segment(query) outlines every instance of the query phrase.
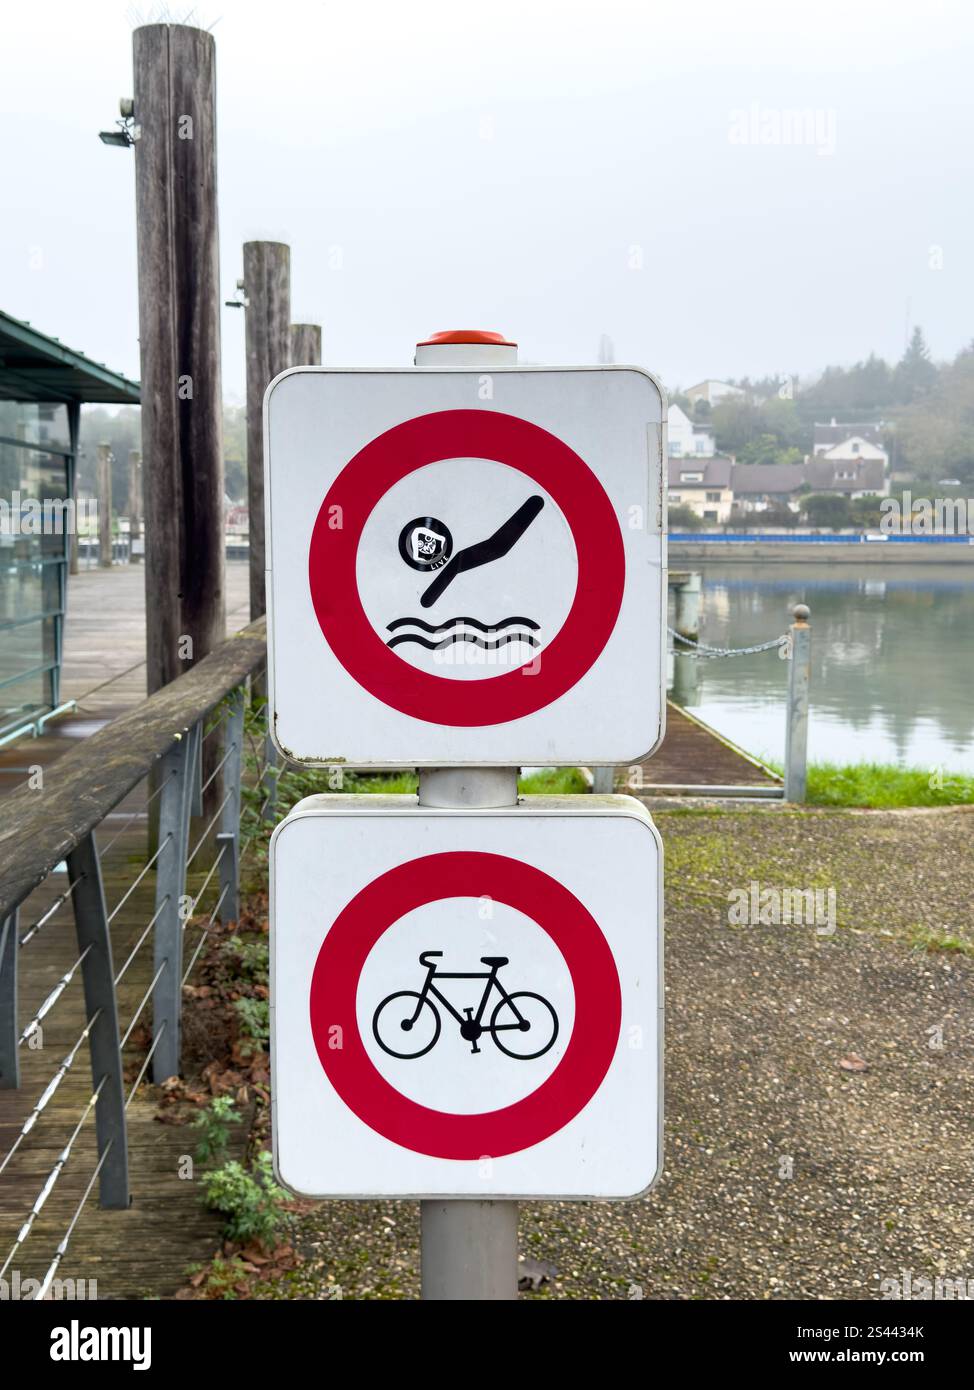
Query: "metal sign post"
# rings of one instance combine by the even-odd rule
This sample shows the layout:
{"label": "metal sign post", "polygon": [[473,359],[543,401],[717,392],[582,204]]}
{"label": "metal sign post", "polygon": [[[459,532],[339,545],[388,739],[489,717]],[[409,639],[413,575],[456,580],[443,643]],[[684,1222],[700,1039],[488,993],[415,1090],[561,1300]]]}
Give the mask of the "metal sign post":
{"label": "metal sign post", "polygon": [[[421,1266],[422,1296],[425,1301],[466,1300],[516,1300],[518,1288],[518,1208],[516,1202],[422,1201],[421,1206]],[[419,777],[419,805],[452,809],[510,807],[517,806],[518,767],[494,769],[421,769]],[[449,343],[435,340],[417,345],[415,365],[511,366],[517,363],[517,344],[476,342],[477,334],[455,334],[461,341]]]}

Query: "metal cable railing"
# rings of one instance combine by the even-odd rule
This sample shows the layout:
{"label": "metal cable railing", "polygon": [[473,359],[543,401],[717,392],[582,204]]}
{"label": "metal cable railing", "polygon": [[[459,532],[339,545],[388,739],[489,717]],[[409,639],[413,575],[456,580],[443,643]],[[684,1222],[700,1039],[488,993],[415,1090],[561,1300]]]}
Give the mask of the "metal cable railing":
{"label": "metal cable railing", "polygon": [[44,1000],[17,1040],[18,1047],[23,1045],[37,1030],[40,1024],[60,997],[73,978],[78,969],[92,950],[92,943],[89,943],[81,953],[72,966],[62,976]]}
{"label": "metal cable railing", "polygon": [[94,1088],[68,1141],[62,1150],[39,1191],[4,1263],[0,1269],[0,1279],[4,1276],[12,1261],[30,1235],[36,1220],[59,1180],[70,1158],[74,1144],[92,1110],[95,1106],[108,1078],[104,1075]]}
{"label": "metal cable railing", "polygon": [[[265,664],[262,623],[244,631],[175,682],[61,758],[48,775],[45,791],[18,790],[6,797],[0,848],[0,1088],[19,1087],[22,1062],[34,1082],[40,1039],[57,1004],[57,1018],[79,1008],[73,987],[84,980],[83,1026],[13,1130],[13,1139],[0,1161],[8,1196],[19,1180],[26,1185],[24,1216],[4,1256],[0,1215],[0,1278],[33,1234],[32,1246],[49,1238],[53,1195],[67,1166],[76,1167],[80,1136],[94,1111],[96,1160],[79,1202],[72,1208],[36,1297],[48,1292],[92,1192],[98,1187],[101,1207],[124,1208],[129,1202],[127,1112],[150,1068],[156,1083],[179,1071],[181,991],[219,918],[234,921],[238,913],[238,872],[242,849],[240,819],[246,684]],[[63,958],[66,905],[72,903],[77,948],[25,1025],[17,1025],[17,961],[22,947],[43,935],[40,960]],[[30,925],[18,935],[21,907],[55,868],[67,867],[67,885],[30,917]],[[143,783],[138,803],[102,848],[96,844],[96,829]],[[57,1157],[37,1189],[29,1173],[38,1142],[59,1145]],[[92,1084],[79,1098],[75,1119],[69,1118],[77,1084],[68,1085],[84,1049],[90,1053]],[[133,832],[141,820],[152,844],[128,874]],[[103,871],[113,846],[123,858],[109,868],[118,899],[109,912],[105,905]],[[138,1072],[124,1093],[122,1052],[138,1046]],[[190,925],[200,933],[184,969],[183,938]],[[206,825],[190,850],[191,821],[196,817]],[[151,1022],[149,1046],[141,1045],[137,1028]],[[127,1000],[133,1002],[123,1029],[118,1015]],[[215,831],[214,853],[201,857]],[[36,979],[35,955],[24,954]],[[123,963],[112,969],[112,946]],[[79,804],[88,819],[76,824]],[[195,922],[205,900],[207,917]],[[56,1133],[68,1121],[64,1140]]]}
{"label": "metal cable railing", "polygon": [[49,922],[59,909],[67,900],[79,880],[72,883],[56,898],[54,903],[19,939],[19,945],[23,947]]}

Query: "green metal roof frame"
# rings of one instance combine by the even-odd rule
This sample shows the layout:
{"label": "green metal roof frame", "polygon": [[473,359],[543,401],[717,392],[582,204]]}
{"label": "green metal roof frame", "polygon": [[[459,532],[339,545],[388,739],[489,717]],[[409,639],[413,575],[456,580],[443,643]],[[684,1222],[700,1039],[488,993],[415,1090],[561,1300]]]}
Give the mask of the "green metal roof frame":
{"label": "green metal roof frame", "polygon": [[0,399],[47,403],[99,403],[140,404],[140,385],[64,346],[58,339],[42,334],[27,322],[16,319],[0,310]]}

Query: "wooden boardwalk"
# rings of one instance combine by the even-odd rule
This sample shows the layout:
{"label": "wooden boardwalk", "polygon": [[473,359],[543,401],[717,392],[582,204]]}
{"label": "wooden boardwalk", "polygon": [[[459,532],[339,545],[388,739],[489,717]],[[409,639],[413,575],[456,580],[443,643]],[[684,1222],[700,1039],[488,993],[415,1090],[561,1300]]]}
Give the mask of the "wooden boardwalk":
{"label": "wooden boardwalk", "polygon": [[[96,1280],[99,1299],[171,1294],[184,1282],[187,1265],[210,1258],[219,1240],[220,1222],[199,1204],[199,1184],[180,1176],[180,1162],[196,1143],[187,1127],[159,1123],[156,1089],[143,1083],[128,1108],[132,1205],[128,1211],[101,1211],[96,1187],[86,1203],[57,1274],[61,1280]],[[70,580],[63,686],[64,699],[78,699],[79,712],[52,724],[41,739],[23,741],[0,752],[0,816],[4,792],[23,782],[30,766],[38,765],[55,778],[58,756],[145,697],[143,577],[140,569],[86,570]],[[0,1267],[6,1259],[31,1208],[73,1133],[92,1092],[89,1053],[85,1042],[45,1109],[0,1176]],[[21,1088],[0,1091],[0,1164],[53,1076],[80,1038],[86,1022],[80,969],[42,1022],[39,1037],[21,1047]],[[3,1277],[8,1281],[42,1278],[83,1197],[97,1161],[93,1110],[73,1141],[61,1175]],[[22,1031],[79,955],[69,899],[20,950],[18,1028]],[[148,816],[144,782],[103,822],[97,833],[108,911],[120,902],[147,857]],[[154,876],[150,871],[111,921],[114,970],[117,977],[145,931],[154,911]],[[153,976],[151,931],[122,976],[118,989],[119,1028],[123,1035],[143,1004]],[[18,935],[23,937],[68,888],[66,872],[55,872],[21,905]],[[228,565],[228,632],[248,621],[246,565]],[[128,1095],[145,1054],[141,1025],[152,1017],[146,1004],[124,1053]],[[193,866],[193,889],[197,892],[213,855],[205,844]],[[198,908],[207,915],[219,891],[214,878]],[[185,944],[187,961],[199,938],[198,928],[189,926]],[[194,821],[190,844],[195,845],[206,824]],[[231,1133],[237,1151],[244,1139],[238,1128]]]}
{"label": "wooden boardwalk", "polygon": [[[646,791],[651,793],[654,786],[673,785],[703,786],[712,785],[763,788],[770,792],[781,783],[754,760],[674,703],[668,702],[666,717],[666,732],[662,745],[652,757],[640,765],[639,780]],[[631,776],[631,769],[617,769],[620,791]]]}
{"label": "wooden boardwalk", "polygon": [[[90,1195],[57,1275],[62,1279],[97,1281],[98,1298],[173,1293],[184,1281],[187,1265],[209,1258],[219,1241],[219,1222],[198,1203],[198,1184],[179,1177],[179,1164],[196,1142],[188,1128],[158,1122],[158,1091],[144,1082],[128,1108],[132,1205],[128,1211],[100,1211],[96,1189]],[[7,1257],[30,1208],[75,1129],[93,1089],[87,1044],[83,1044],[55,1095],[0,1177],[0,1266]],[[80,1037],[86,1022],[80,969],[40,1026],[39,1046],[21,1046],[21,1089],[0,1091],[0,1162],[53,1075]],[[93,1110],[77,1135],[62,1174],[4,1278],[42,1278],[81,1201],[97,1161]],[[24,1029],[54,986],[77,961],[78,952],[69,900],[20,950],[20,1029]],[[105,897],[110,913],[146,860],[147,823],[142,790],[138,789],[103,825],[99,843],[110,847],[103,861]],[[122,1036],[137,1014],[140,1020],[123,1054],[128,1096],[146,1053],[141,1024],[151,1020],[151,1006],[142,1007],[153,977],[151,931],[122,977],[118,990],[119,1025]],[[154,912],[154,877],[150,872],[111,923],[113,960],[116,977],[137,945]],[[20,911],[21,938],[67,888],[67,875],[55,872],[37,889]],[[189,926],[185,943],[187,959],[199,940],[199,928]],[[215,879],[199,908],[204,912],[218,896]],[[238,1129],[233,1135],[238,1148],[242,1140]]]}

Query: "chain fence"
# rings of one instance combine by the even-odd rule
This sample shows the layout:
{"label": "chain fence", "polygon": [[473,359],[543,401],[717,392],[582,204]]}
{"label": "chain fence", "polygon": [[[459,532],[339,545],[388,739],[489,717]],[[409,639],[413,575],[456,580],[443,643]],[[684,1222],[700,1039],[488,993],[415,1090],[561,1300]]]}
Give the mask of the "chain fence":
{"label": "chain fence", "polygon": [[778,650],[780,658],[786,659],[791,655],[791,634],[785,634],[765,642],[738,648],[723,648],[711,646],[688,637],[669,626],[667,630],[673,641],[685,645],[689,650],[677,654],[704,660],[750,655],[772,650]]}

